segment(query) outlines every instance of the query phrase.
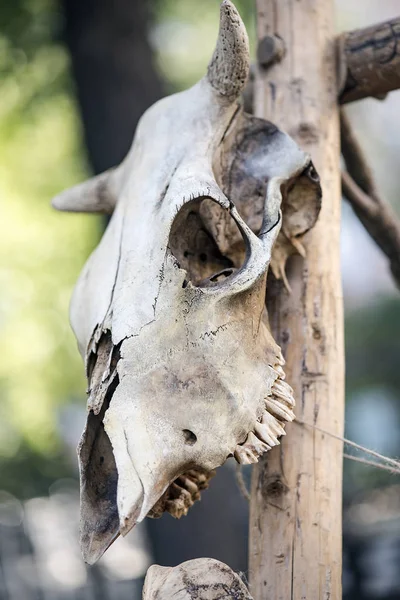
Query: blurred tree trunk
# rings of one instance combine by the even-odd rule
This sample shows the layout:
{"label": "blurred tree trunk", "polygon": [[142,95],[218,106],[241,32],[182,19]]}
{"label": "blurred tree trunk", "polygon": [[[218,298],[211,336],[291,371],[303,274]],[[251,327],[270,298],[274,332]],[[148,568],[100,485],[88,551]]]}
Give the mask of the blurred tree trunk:
{"label": "blurred tree trunk", "polygon": [[65,40],[71,55],[72,65],[83,122],[86,145],[91,165],[95,173],[101,172],[120,162],[124,157],[130,147],[138,120],[146,109],[162,96],[162,85],[153,63],[151,49],[148,42],[149,2],[142,0],[62,0],[65,17]]}

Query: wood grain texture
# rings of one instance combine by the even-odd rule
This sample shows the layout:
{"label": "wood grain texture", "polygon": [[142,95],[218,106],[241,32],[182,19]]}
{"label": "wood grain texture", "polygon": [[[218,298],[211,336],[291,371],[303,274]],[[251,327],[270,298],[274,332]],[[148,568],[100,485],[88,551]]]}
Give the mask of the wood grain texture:
{"label": "wood grain texture", "polygon": [[339,39],[340,67],[340,77],[339,88],[340,100],[342,104],[362,99],[369,96],[381,98],[391,91],[400,88],[400,17],[365,28],[344,33]]}
{"label": "wood grain texture", "polygon": [[[255,75],[255,115],[270,119],[289,133],[312,157],[321,179],[323,193],[322,208],[317,225],[305,238],[307,258],[296,257],[289,266],[290,296],[281,283],[269,287],[267,296],[270,319],[275,338],[282,347],[287,363],[287,380],[295,389],[298,418],[339,435],[343,435],[344,379],[343,318],[339,252],[340,206],[339,133],[333,0],[274,0],[257,0],[259,40],[267,35],[279,35],[285,42],[287,53],[281,63]],[[279,448],[274,449],[254,467],[251,496],[250,535],[250,590],[255,600],[268,599],[341,599],[341,578],[342,448],[340,442],[311,429],[292,424],[287,428],[288,434]]]}

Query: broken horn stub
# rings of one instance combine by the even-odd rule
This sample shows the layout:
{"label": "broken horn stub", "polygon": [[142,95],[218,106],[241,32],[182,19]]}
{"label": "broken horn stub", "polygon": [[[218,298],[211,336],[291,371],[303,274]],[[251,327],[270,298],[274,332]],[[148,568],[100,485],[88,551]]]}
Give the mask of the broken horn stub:
{"label": "broken horn stub", "polygon": [[116,206],[119,190],[119,169],[111,169],[99,175],[62,192],[53,198],[52,203],[54,209],[67,212],[82,212],[104,214],[112,214]]}
{"label": "broken horn stub", "polygon": [[230,0],[224,0],[221,5],[220,10],[220,25],[218,39],[214,53],[208,67],[207,79],[215,91],[221,96],[227,98],[227,100],[232,101],[240,95],[245,86],[249,74],[250,64],[248,35],[246,29],[236,8]]}

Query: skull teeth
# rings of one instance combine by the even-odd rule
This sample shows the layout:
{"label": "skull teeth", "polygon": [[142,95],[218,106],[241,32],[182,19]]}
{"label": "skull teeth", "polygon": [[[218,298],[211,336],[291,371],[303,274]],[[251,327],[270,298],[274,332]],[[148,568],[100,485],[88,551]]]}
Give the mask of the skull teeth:
{"label": "skull teeth", "polygon": [[262,440],[265,444],[268,444],[271,448],[279,444],[277,437],[271,432],[271,428],[266,424],[260,423],[256,423],[255,428],[255,433],[261,441]]}
{"label": "skull teeth", "polygon": [[276,365],[274,368],[275,370],[278,374],[282,381],[286,376],[284,371],[281,365]]}
{"label": "skull teeth", "polygon": [[190,508],[193,504],[193,502],[188,503],[181,497],[176,499],[167,501],[165,504],[165,511],[171,514],[175,518],[179,519],[183,516],[186,516]]}
{"label": "skull teeth", "polygon": [[188,471],[185,475],[186,477],[195,482],[199,490],[207,489],[209,480],[214,474],[214,472],[208,473],[200,471],[194,469]]}
{"label": "skull teeth", "polygon": [[[285,361],[281,353],[280,354],[280,355],[276,357],[277,361],[277,365],[281,367],[283,367],[285,365]],[[274,368],[277,369],[277,367],[278,366],[274,365]]]}
{"label": "skull teeth", "polygon": [[246,446],[252,450],[253,454],[260,456],[271,448],[271,444],[269,444],[255,435],[252,431],[248,435],[246,442]]}
{"label": "skull teeth", "polygon": [[254,431],[249,433],[244,443],[237,445],[233,455],[239,464],[251,464],[257,462],[259,457],[265,452],[275,446],[279,445],[279,437],[286,434],[282,422],[291,422],[295,417],[293,410],[292,410],[295,405],[292,388],[284,381],[285,374],[282,368],[284,361],[282,357],[279,364],[271,367],[277,373],[277,378],[271,389],[271,395],[265,399],[265,407],[260,422],[255,423]]}
{"label": "skull teeth", "polygon": [[294,420],[295,416],[292,410],[277,398],[273,396],[265,400],[265,405],[269,412],[270,412],[276,417],[282,420],[290,422]]}
{"label": "skull teeth", "polygon": [[200,493],[199,488],[195,481],[188,476],[182,475],[175,482],[175,484],[179,485],[182,489],[187,490],[191,495],[191,496],[194,501],[200,499]]}
{"label": "skull teeth", "polygon": [[200,492],[208,487],[209,481],[214,475],[214,471],[207,472],[203,470],[192,469],[181,475],[173,482],[149,513],[148,516],[155,518],[159,518],[166,511],[176,518],[180,518],[186,515],[194,502],[200,499]]}
{"label": "skull teeth", "polygon": [[195,499],[194,499],[192,494],[185,488],[178,484],[179,479],[172,483],[169,489],[170,491],[171,499],[166,501],[165,507],[167,511],[175,517],[179,518],[186,515],[189,509],[194,503]]}
{"label": "skull teeth", "polygon": [[237,445],[236,450],[235,448],[234,456],[236,460],[239,464],[252,464],[258,462],[258,455],[250,448],[249,448],[245,444],[241,445]]}
{"label": "skull teeth", "polygon": [[272,391],[274,396],[284,401],[292,407],[294,407],[295,403],[293,396],[293,390],[285,381],[277,380],[274,383]]}
{"label": "skull teeth", "polygon": [[268,365],[270,366],[272,371],[277,375],[275,376],[281,380],[284,380],[286,376],[282,366],[278,365],[274,365],[272,368],[272,365]]}
{"label": "skull teeth", "polygon": [[286,434],[285,430],[283,426],[279,420],[267,411],[264,411],[262,416],[261,423],[268,427],[272,434],[278,437]]}

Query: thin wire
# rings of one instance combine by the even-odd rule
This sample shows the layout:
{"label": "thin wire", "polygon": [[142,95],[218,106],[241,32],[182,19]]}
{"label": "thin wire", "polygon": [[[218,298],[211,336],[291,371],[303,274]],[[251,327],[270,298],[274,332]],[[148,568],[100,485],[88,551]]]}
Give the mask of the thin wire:
{"label": "thin wire", "polygon": [[368,460],[361,457],[356,457],[356,456],[344,453],[343,457],[363,464],[364,464],[378,468],[389,472],[393,474],[400,474],[400,468],[398,467],[397,469],[393,467],[387,466],[377,462]]}
{"label": "thin wire", "polygon": [[294,422],[300,425],[306,426],[319,431],[352,447],[378,459],[384,463],[384,464],[379,463],[348,454],[344,455],[346,458],[372,466],[383,469],[392,473],[400,474],[400,462],[392,458],[383,455],[373,450],[369,449],[343,437],[339,436],[321,428],[316,425],[312,425],[306,422],[302,421],[296,419]]}
{"label": "thin wire", "polygon": [[[383,455],[377,452],[338,435],[332,433],[322,428],[297,419],[293,422],[316,430],[317,430],[326,435],[354,448],[359,451],[363,452],[368,455],[376,458],[383,462],[379,462],[356,456],[346,453],[343,454],[344,458],[369,466],[384,470],[395,475],[400,475],[400,462],[392,458]],[[250,501],[250,494],[246,486],[241,469],[241,464],[236,464],[236,477],[239,488],[244,498]]]}

